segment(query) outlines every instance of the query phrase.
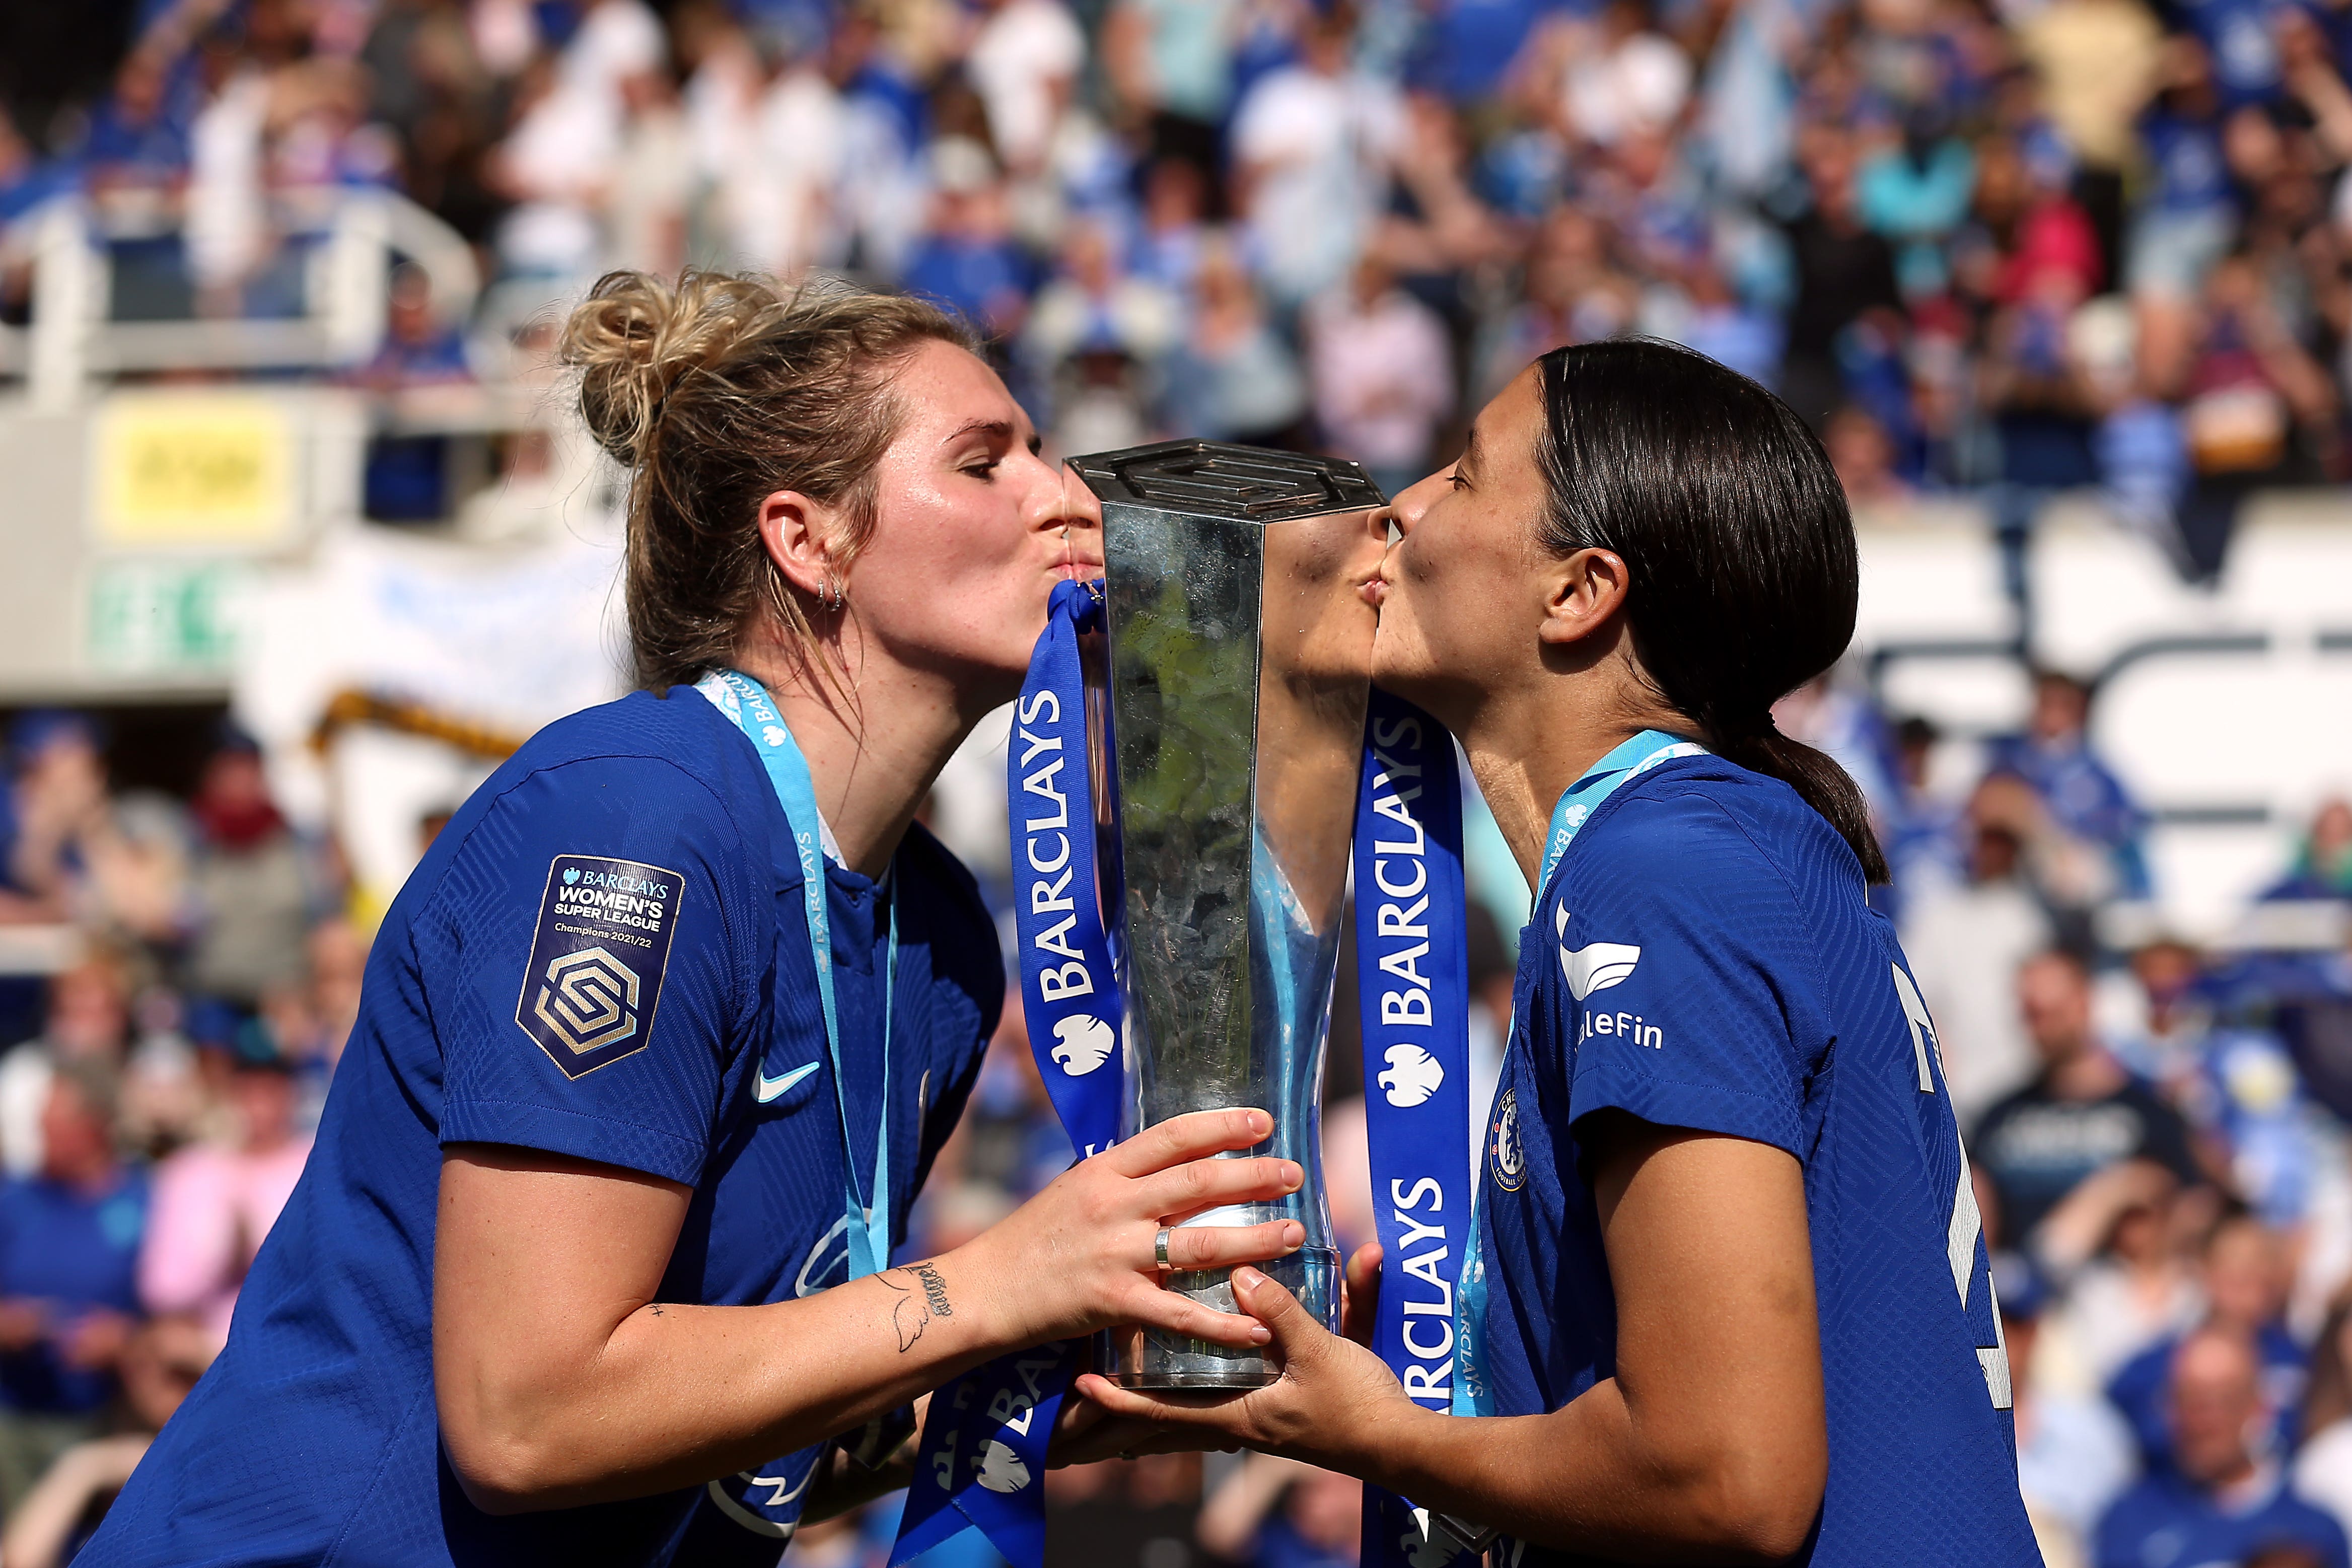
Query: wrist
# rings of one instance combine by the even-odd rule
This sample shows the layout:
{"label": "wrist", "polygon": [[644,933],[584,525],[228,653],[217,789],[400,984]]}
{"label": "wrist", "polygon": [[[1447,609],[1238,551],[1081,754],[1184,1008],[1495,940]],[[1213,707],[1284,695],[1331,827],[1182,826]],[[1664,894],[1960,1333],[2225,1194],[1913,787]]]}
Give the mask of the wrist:
{"label": "wrist", "polygon": [[1002,1287],[1009,1271],[990,1255],[989,1236],[985,1233],[936,1259],[936,1266],[949,1282],[957,1317],[969,1320],[962,1325],[969,1344],[992,1355],[1028,1342],[1021,1339],[1022,1319],[1018,1302]]}
{"label": "wrist", "polygon": [[1383,1489],[1402,1495],[1417,1495],[1433,1468],[1426,1452],[1429,1443],[1443,1433],[1437,1424],[1449,1419],[1442,1413],[1426,1410],[1401,1394],[1376,1405],[1362,1419],[1346,1424],[1345,1470]]}

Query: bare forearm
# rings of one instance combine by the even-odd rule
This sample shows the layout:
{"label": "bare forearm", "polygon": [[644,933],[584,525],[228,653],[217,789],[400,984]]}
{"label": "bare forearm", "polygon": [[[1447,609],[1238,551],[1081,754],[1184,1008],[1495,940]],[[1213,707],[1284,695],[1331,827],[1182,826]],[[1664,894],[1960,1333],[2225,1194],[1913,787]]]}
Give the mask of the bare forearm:
{"label": "bare forearm", "polygon": [[[1229,1344],[1265,1342],[1264,1326],[1161,1289],[1151,1262],[1160,1218],[1295,1192],[1305,1173],[1294,1161],[1215,1158],[1262,1142],[1273,1125],[1263,1110],[1176,1117],[1066,1173],[1013,1216],[952,1253],[785,1302],[745,1308],[654,1301],[693,1194],[684,1184],[616,1167],[495,1145],[456,1145],[445,1155],[434,1264],[433,1331],[437,1412],[455,1469],[478,1507],[509,1513],[647,1495],[743,1469],[853,1428],[996,1354],[1129,1321]],[[1248,1226],[1178,1228],[1168,1256],[1188,1268],[1218,1268],[1286,1254],[1305,1239],[1296,1220]]]}
{"label": "bare forearm", "polygon": [[480,1503],[505,1510],[541,1510],[651,1494],[753,1467],[863,1424],[1007,1348],[992,1333],[984,1295],[950,1258],[893,1270],[800,1300],[751,1308],[650,1303],[626,1315],[591,1359],[540,1378],[502,1378],[497,1390],[476,1385],[474,1419],[451,1422],[453,1389],[441,1390],[445,1425],[472,1431],[475,1443],[452,1442]]}
{"label": "bare forearm", "polygon": [[1811,1520],[1812,1503],[1771,1499],[1763,1454],[1748,1458],[1726,1448],[1682,1453],[1646,1440],[1614,1379],[1601,1382],[1559,1411],[1543,1416],[1463,1418],[1405,1408],[1346,1468],[1425,1507],[1496,1529],[1522,1541],[1626,1561],[1707,1563],[1770,1562],[1792,1550]]}
{"label": "bare forearm", "polygon": [[[1800,1550],[1820,1509],[1829,1463],[1801,1165],[1784,1152],[1760,1143],[1592,1117],[1589,1145],[1605,1150],[1593,1167],[1616,1303],[1615,1375],[1546,1416],[1460,1419],[1412,1405],[1390,1369],[1364,1346],[1332,1334],[1277,1283],[1252,1269],[1234,1270],[1235,1302],[1265,1324],[1286,1374],[1272,1386],[1204,1405],[1153,1396],[1089,1374],[1078,1384],[1084,1396],[1120,1417],[1214,1431],[1256,1447],[1352,1474],[1432,1508],[1539,1543],[1622,1560],[1725,1563],[1776,1561]],[[1350,1269],[1351,1288],[1363,1291],[1371,1267],[1360,1255]]]}

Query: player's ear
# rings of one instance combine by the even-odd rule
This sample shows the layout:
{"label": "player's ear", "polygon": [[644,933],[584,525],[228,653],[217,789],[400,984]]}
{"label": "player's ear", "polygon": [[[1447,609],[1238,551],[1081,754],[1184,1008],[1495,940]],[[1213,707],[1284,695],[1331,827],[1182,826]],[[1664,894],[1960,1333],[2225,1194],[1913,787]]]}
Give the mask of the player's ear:
{"label": "player's ear", "polygon": [[1629,575],[1624,561],[1614,551],[1585,547],[1544,565],[1545,615],[1538,635],[1547,645],[1560,646],[1582,641],[1611,622],[1626,601]]}
{"label": "player's ear", "polygon": [[758,529],[763,548],[772,563],[792,584],[807,594],[823,599],[838,591],[839,580],[827,551],[838,521],[833,509],[796,490],[778,490],[762,499],[758,516]]}

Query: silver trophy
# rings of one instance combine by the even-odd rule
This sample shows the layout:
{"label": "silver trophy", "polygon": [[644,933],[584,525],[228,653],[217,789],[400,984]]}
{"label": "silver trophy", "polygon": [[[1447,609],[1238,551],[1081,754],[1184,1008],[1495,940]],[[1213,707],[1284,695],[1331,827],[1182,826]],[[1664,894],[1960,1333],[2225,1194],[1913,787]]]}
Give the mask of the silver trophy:
{"label": "silver trophy", "polygon": [[[1258,1106],[1274,1117],[1274,1134],[1255,1152],[1297,1160],[1307,1174],[1302,1190],[1283,1202],[1220,1207],[1185,1223],[1239,1226],[1291,1216],[1305,1225],[1305,1247],[1266,1268],[1328,1324],[1337,1325],[1339,1273],[1320,1165],[1320,1089],[1358,787],[1376,612],[1358,590],[1377,573],[1386,537],[1383,497],[1357,463],[1188,439],[1076,458],[1072,467],[1103,505],[1108,632],[1083,642],[1106,927],[1121,941],[1126,987],[1122,1137],[1193,1110]],[[1135,1328],[1114,1334],[1106,1367],[1125,1386],[1156,1389],[1243,1389],[1274,1382],[1279,1370],[1265,1354]],[[1227,1311],[1235,1310],[1227,1270],[1172,1273],[1167,1286]]]}

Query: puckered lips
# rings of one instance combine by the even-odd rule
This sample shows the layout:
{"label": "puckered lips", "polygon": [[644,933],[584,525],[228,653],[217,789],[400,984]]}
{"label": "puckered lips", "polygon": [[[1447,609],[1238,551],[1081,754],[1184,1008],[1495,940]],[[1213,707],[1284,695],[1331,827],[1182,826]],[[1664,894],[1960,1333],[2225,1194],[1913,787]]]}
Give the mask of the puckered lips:
{"label": "puckered lips", "polygon": [[1084,537],[1070,536],[1062,539],[1063,551],[1054,568],[1058,575],[1072,580],[1082,581],[1102,575],[1106,566],[1098,528],[1083,530]]}

